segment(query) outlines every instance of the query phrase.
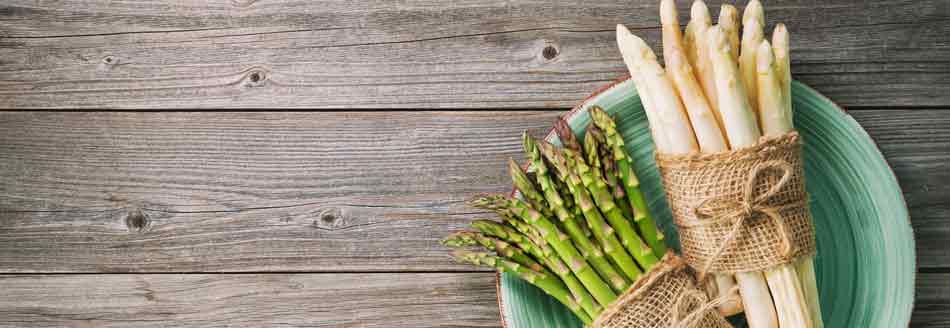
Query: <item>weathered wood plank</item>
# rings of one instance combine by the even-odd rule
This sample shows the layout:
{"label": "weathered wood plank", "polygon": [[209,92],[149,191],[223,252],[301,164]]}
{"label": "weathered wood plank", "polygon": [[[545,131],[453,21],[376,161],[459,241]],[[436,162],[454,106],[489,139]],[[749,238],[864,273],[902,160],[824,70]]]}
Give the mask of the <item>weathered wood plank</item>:
{"label": "weathered wood plank", "polygon": [[[494,112],[432,112],[300,113],[262,112],[238,113],[53,113],[7,112],[0,115],[0,272],[171,272],[473,270],[467,266],[453,263],[437,239],[485,214],[464,205],[463,201],[476,193],[506,191],[505,159],[521,157],[519,133],[526,129],[539,136],[560,112],[502,111]],[[881,146],[901,180],[914,220],[922,267],[950,267],[950,254],[943,245],[950,235],[950,110],[866,110],[853,113]]]}
{"label": "weathered wood plank", "polygon": [[500,320],[496,298],[494,273],[417,274],[381,274],[308,274],[170,275],[54,275],[0,276],[0,326],[7,327],[336,327],[498,327]]}
{"label": "weathered wood plank", "polygon": [[950,313],[950,274],[946,273],[921,273],[917,275],[916,298],[912,323],[912,327],[950,327],[950,317],[946,314]]}
{"label": "weathered wood plank", "polygon": [[[626,72],[613,42],[615,24],[624,22],[657,46],[659,38],[657,1],[578,1],[483,0],[452,3],[432,0],[390,1],[223,0],[178,2],[82,0],[47,2],[11,0],[0,7],[0,107],[119,108],[235,108],[239,107],[356,108],[562,108],[571,106],[597,88]],[[769,22],[786,21],[794,35],[794,74],[846,106],[944,106],[950,103],[950,47],[950,4],[941,0],[913,1],[793,0],[768,5]],[[687,0],[680,1],[685,24]]]}
{"label": "weathered wood plank", "polygon": [[[182,327],[376,327],[499,327],[499,317],[493,273],[404,274],[205,274],[51,275],[0,276],[0,327],[164,327],[170,325]],[[918,276],[917,299],[911,327],[950,327],[946,314],[950,307],[950,274],[923,273]]]}

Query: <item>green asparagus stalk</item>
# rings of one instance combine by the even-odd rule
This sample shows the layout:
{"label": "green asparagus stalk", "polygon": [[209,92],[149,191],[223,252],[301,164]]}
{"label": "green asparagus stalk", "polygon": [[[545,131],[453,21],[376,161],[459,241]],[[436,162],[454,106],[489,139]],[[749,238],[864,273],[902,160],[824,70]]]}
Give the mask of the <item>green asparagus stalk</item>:
{"label": "green asparagus stalk", "polygon": [[578,175],[570,169],[565,158],[553,145],[546,143],[538,143],[539,147],[545,156],[551,163],[562,180],[566,182],[569,189],[575,197],[576,204],[583,212],[588,225],[608,256],[625,274],[632,281],[636,281],[642,272],[634,260],[629,255],[620,241],[614,233],[615,231],[604,219]]}
{"label": "green asparagus stalk", "polygon": [[590,193],[592,199],[612,227],[616,230],[621,242],[643,269],[649,271],[659,260],[650,247],[642,240],[628,220],[623,216],[622,212],[607,189],[602,177],[587,166],[577,153],[566,149],[563,153],[569,166],[580,178],[582,183]]}
{"label": "green asparagus stalk", "polygon": [[545,196],[538,192],[538,191],[531,179],[514,160],[509,158],[509,172],[515,187],[532,207],[540,212],[544,215],[550,217],[554,215],[551,208],[548,205],[545,199]]}
{"label": "green asparagus stalk", "polygon": [[612,150],[612,155],[615,162],[625,189],[627,198],[633,209],[635,221],[644,238],[653,250],[657,258],[662,257],[666,251],[665,237],[659,230],[647,206],[644,196],[639,187],[639,181],[633,170],[631,159],[625,149],[625,144],[622,137],[616,129],[616,124],[610,116],[599,107],[592,107],[590,111],[595,125],[604,131],[607,146]]}
{"label": "green asparagus stalk", "polygon": [[463,250],[457,250],[452,254],[458,261],[477,265],[494,267],[500,271],[513,274],[526,281],[536,286],[559,301],[566,306],[580,319],[586,324],[590,324],[592,320],[591,316],[584,312],[579,303],[573,297],[565,285],[555,276],[532,270],[515,262],[487,253],[475,252]]}
{"label": "green asparagus stalk", "polygon": [[[563,118],[559,118],[554,125],[554,129],[556,132],[564,147],[580,152],[583,150],[575,135],[567,122]],[[564,182],[558,179],[553,179],[558,189],[561,193],[561,197],[565,200],[565,204],[569,207],[576,218],[582,218],[583,214],[579,207],[574,204],[573,198]],[[587,232],[588,237],[590,237],[589,229]],[[586,227],[586,225],[581,225],[582,227]]]}
{"label": "green asparagus stalk", "polygon": [[480,245],[488,250],[494,251],[500,256],[504,257],[529,268],[534,271],[545,273],[550,273],[547,268],[525,253],[525,251],[503,240],[485,235],[480,233],[468,231],[460,231],[451,234],[441,241],[443,245],[451,247],[462,247]]}
{"label": "green asparagus stalk", "polygon": [[603,132],[592,123],[587,128],[584,141],[584,146],[587,157],[587,163],[595,170],[601,173],[607,186],[614,198],[615,203],[620,207],[624,215],[629,219],[634,218],[633,211],[626,199],[626,193],[622,185],[618,182],[619,176],[619,172],[616,168],[616,164],[613,160],[609,150],[606,146],[606,140]]}
{"label": "green asparagus stalk", "polygon": [[521,200],[512,198],[507,198],[504,205],[513,213],[525,221],[533,225],[545,240],[555,251],[574,273],[598,303],[609,305],[616,299],[617,295],[608,284],[604,282],[586,261],[571,242],[569,237],[560,231],[551,220],[533,209]]}
{"label": "green asparagus stalk", "polygon": [[[487,220],[476,220],[472,225],[480,227],[482,231],[490,232],[494,238],[488,237],[486,233],[461,232],[453,233],[443,240],[443,244],[450,247],[459,247],[472,246],[480,244],[490,250],[494,250],[503,256],[530,268],[534,268],[535,263],[531,258],[525,259],[517,255],[519,251],[525,251],[535,258],[541,261],[544,265],[543,269],[535,270],[546,273],[552,272],[560,278],[571,293],[573,297],[590,317],[596,317],[602,312],[603,307],[596,303],[593,298],[570,270],[544,242],[539,243],[522,231],[522,236],[507,227],[496,222]],[[517,244],[519,249],[512,247],[502,252],[498,251],[497,243],[503,240]],[[522,221],[513,220],[523,227],[527,226]],[[480,241],[477,236],[483,237]]]}
{"label": "green asparagus stalk", "polygon": [[568,122],[561,118],[554,123],[554,128],[564,148],[570,149],[579,152],[583,152],[583,149],[572,129],[570,127]]}
{"label": "green asparagus stalk", "polygon": [[533,138],[525,132],[523,138],[523,146],[531,161],[530,169],[536,174],[537,181],[547,202],[570,237],[576,247],[594,268],[611,286],[618,294],[623,292],[629,287],[630,282],[616,270],[604,256],[603,252],[591,242],[575,219],[573,215],[564,208],[564,203],[555,187],[543,158]]}

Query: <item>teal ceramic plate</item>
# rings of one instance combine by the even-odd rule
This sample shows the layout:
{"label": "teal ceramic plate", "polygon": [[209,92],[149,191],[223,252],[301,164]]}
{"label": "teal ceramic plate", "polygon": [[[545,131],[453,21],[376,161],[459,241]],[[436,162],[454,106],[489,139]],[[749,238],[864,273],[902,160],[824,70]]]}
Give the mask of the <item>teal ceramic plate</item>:
{"label": "teal ceramic plate", "polygon": [[[806,183],[817,232],[818,253],[815,261],[825,327],[908,327],[913,305],[915,269],[915,247],[907,209],[897,180],[873,141],[852,117],[819,93],[796,81],[793,86],[795,124],[804,141]],[[635,162],[636,168],[651,208],[674,248],[678,248],[679,242],[671,223],[671,215],[664,197],[653,158],[653,145],[640,101],[631,80],[621,80],[600,91],[565,116],[576,133],[581,133],[590,120],[586,109],[592,105],[599,105],[618,118],[617,122]],[[581,323],[558,303],[530,285],[510,276],[501,275],[498,284],[499,299],[504,325],[511,328],[546,327],[582,327]],[[556,143],[557,139],[552,132],[546,139]]]}

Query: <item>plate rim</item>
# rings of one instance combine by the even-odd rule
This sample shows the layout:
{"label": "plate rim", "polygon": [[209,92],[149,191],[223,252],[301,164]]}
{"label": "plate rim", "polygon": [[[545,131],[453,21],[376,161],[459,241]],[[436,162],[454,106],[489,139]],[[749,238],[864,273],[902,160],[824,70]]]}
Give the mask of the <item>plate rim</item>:
{"label": "plate rim", "polygon": [[[801,86],[807,88],[826,102],[830,104],[856,123],[860,130],[871,142],[876,152],[884,161],[885,165],[890,172],[890,176],[896,181],[901,190],[899,194],[901,204],[902,204],[907,215],[907,222],[911,229],[911,239],[916,246],[916,240],[908,206],[902,190],[902,185],[893,168],[887,158],[880,149],[879,145],[856,120],[854,120],[850,113],[841,106],[829,98],[807,85],[801,82],[795,81]],[[592,99],[620,84],[627,82],[631,77],[629,72],[597,89],[584,99],[565,113],[558,115],[559,118],[569,120],[583,110]],[[500,273],[496,271],[495,275],[496,295],[502,327],[509,328],[505,314],[505,307],[501,287],[502,278]],[[912,277],[912,286],[916,287],[919,265],[916,250],[914,252],[914,274]],[[556,136],[556,132],[552,126],[545,135],[543,140],[550,141]],[[911,313],[916,306],[916,297],[911,300]],[[908,328],[910,325],[910,318],[908,318]]]}

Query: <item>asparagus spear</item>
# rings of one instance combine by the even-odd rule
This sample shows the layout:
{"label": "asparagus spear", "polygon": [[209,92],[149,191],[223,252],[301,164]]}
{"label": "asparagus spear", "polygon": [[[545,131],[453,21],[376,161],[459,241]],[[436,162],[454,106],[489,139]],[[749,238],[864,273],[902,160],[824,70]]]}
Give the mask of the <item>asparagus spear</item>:
{"label": "asparagus spear", "polygon": [[739,21],[738,12],[735,6],[728,4],[723,4],[720,8],[720,14],[718,20],[718,24],[728,38],[729,46],[729,54],[734,62],[738,62],[739,58],[739,49],[740,45],[739,30]]}
{"label": "asparagus spear", "polygon": [[554,272],[565,284],[581,307],[592,317],[598,316],[604,308],[597,303],[571,271],[540,237],[531,236],[537,234],[530,225],[512,218],[508,223],[514,223],[520,234],[497,222],[486,220],[477,220],[471,225],[484,233],[507,241],[515,243],[541,261],[549,270]]}
{"label": "asparagus spear", "polygon": [[[808,278],[804,279],[810,285],[804,286],[796,268],[797,262],[769,270],[764,273],[775,301],[780,326],[810,327],[823,326],[820,317],[820,309],[814,308],[813,304],[817,305],[817,290],[814,285]],[[793,131],[791,108],[786,108],[782,89],[779,80],[778,69],[772,47],[767,41],[763,41],[758,50],[757,62],[760,102],[762,106],[760,115],[763,123],[763,132],[770,136],[778,136]],[[805,297],[809,293],[815,293],[816,297],[812,300]],[[811,262],[810,256],[807,261]]]}
{"label": "asparagus spear", "polygon": [[634,215],[633,219],[637,224],[644,238],[653,250],[658,259],[666,253],[666,246],[663,234],[659,230],[647,206],[644,196],[639,187],[639,181],[633,170],[631,159],[625,149],[625,143],[622,137],[616,129],[616,124],[605,111],[599,108],[592,108],[591,113],[594,123],[603,130],[607,146],[611,149],[611,154],[618,167],[623,185],[626,191],[627,200],[633,209]]}
{"label": "asparagus spear", "polygon": [[710,153],[728,150],[728,144],[723,135],[720,125],[715,116],[714,111],[703,94],[703,90],[693,74],[693,70],[681,51],[673,50],[670,55],[669,64],[667,68],[686,109],[697,140],[700,152]]}
{"label": "asparagus spear", "polygon": [[789,32],[784,24],[780,23],[775,26],[772,42],[776,64],[777,72],[782,90],[783,99],[786,104],[787,110],[791,111],[792,107],[790,89],[791,82],[790,63]]}
{"label": "asparagus spear", "polygon": [[616,299],[617,295],[608,284],[604,282],[585,260],[580,253],[570,241],[570,237],[561,232],[551,220],[533,209],[521,200],[507,197],[499,197],[492,206],[506,209],[534,227],[544,239],[555,251],[577,277],[598,303],[608,305]]}
{"label": "asparagus spear", "polygon": [[[701,0],[696,0],[691,7],[691,19],[687,31],[687,40],[691,39],[687,54],[689,61],[695,72],[710,106],[720,126],[724,126],[719,108],[718,95],[715,82],[714,73],[708,49],[708,31],[711,26],[711,18],[706,4]],[[692,29],[688,29],[691,25]]]}
{"label": "asparagus spear", "polygon": [[509,259],[534,271],[545,273],[549,273],[548,269],[526,254],[525,251],[501,239],[490,237],[480,233],[468,231],[461,231],[450,234],[441,241],[443,245],[451,247],[462,247],[480,245],[488,250],[495,251],[498,255]]}
{"label": "asparagus spear", "polygon": [[619,172],[609,150],[606,146],[606,139],[602,131],[595,126],[592,122],[588,127],[585,134],[584,145],[587,156],[587,163],[595,170],[601,173],[608,188],[614,198],[615,203],[620,207],[625,217],[632,220],[634,217],[634,212],[627,201],[626,194],[623,186],[618,180],[620,179]]}
{"label": "asparagus spear", "polygon": [[552,210],[545,201],[545,197],[538,191],[531,179],[514,160],[509,158],[509,173],[515,187],[527,201],[531,206],[546,216],[553,216]]}
{"label": "asparagus spear", "polygon": [[[756,144],[761,134],[755,114],[749,106],[749,100],[740,79],[736,64],[728,54],[728,39],[721,28],[716,27],[710,30],[710,53],[714,63],[717,87],[719,92],[720,110],[722,111],[728,139],[733,149],[740,149]],[[744,272],[735,274],[740,290],[747,319],[751,328],[774,327],[778,324],[774,305],[764,275],[760,272]]]}
{"label": "asparagus spear", "polygon": [[495,267],[500,271],[513,274],[526,281],[536,286],[559,301],[566,306],[579,318],[588,325],[592,322],[592,318],[587,313],[583,311],[579,303],[575,301],[565,285],[557,278],[551,275],[540,272],[534,271],[517,263],[486,253],[465,251],[466,250],[457,250],[452,254],[458,261],[475,265]]}
{"label": "asparagus spear", "polygon": [[760,134],[756,118],[750,107],[746,91],[740,81],[736,63],[728,53],[730,48],[728,37],[723,29],[717,26],[710,29],[709,34],[709,50],[713,62],[719,101],[719,108],[723,118],[723,122],[730,145],[735,149],[739,149],[753,145],[759,140]]}
{"label": "asparagus spear", "polygon": [[631,281],[635,281],[642,273],[634,260],[630,256],[614,233],[614,228],[607,224],[578,175],[570,169],[566,159],[554,146],[547,143],[539,143],[539,147],[563,180],[567,183],[569,189],[572,193],[578,206],[583,212],[588,225],[607,255],[626,275]]}
{"label": "asparagus spear", "polygon": [[621,53],[632,75],[645,82],[650,93],[650,98],[659,113],[657,118],[664,126],[670,128],[663,130],[669,140],[680,140],[681,142],[675,143],[671,142],[669,145],[676,153],[687,154],[697,150],[697,144],[687,115],[671,82],[663,69],[658,63],[655,55],[642,39],[634,35],[622,25],[618,25],[617,37]]}
{"label": "asparagus spear", "polygon": [[[554,125],[554,129],[564,147],[578,151],[582,151],[581,146],[569,124],[563,118],[559,118]],[[564,181],[557,179],[553,179],[557,186],[557,190],[561,192],[561,196],[567,206],[575,216],[577,218],[583,217],[583,214],[579,207],[577,207]],[[585,232],[590,238],[590,232],[589,230]],[[581,226],[586,228],[586,224]]]}
{"label": "asparagus spear", "polygon": [[554,124],[554,128],[562,144],[566,148],[571,149],[579,152],[583,151],[583,150],[574,133],[567,122],[563,118],[559,118]]}
{"label": "asparagus spear", "polygon": [[743,85],[746,89],[750,100],[750,104],[755,112],[759,112],[757,96],[758,98],[756,79],[756,55],[759,44],[763,41],[764,35],[763,29],[764,23],[764,11],[761,3],[757,0],[751,0],[747,5],[743,13],[743,30],[741,44],[741,52],[739,60],[739,66]]}
{"label": "asparagus spear", "polygon": [[[780,85],[785,106],[784,110],[788,113],[792,113],[791,77],[790,64],[789,32],[784,24],[778,23],[773,31],[773,40],[772,44],[776,63],[776,72],[779,77]],[[804,257],[796,262],[796,270],[798,271],[815,328],[822,328],[823,326],[818,290],[817,289],[813,257]],[[791,114],[787,117],[792,118]]]}
{"label": "asparagus spear", "polygon": [[564,203],[559,194],[554,188],[554,184],[535,141],[525,132],[523,138],[523,146],[531,161],[530,167],[536,174],[537,181],[548,203],[577,248],[600,275],[609,282],[614,291],[621,293],[629,287],[630,282],[616,271],[604,256],[603,252],[594,246],[576,221],[573,215],[564,208]]}

